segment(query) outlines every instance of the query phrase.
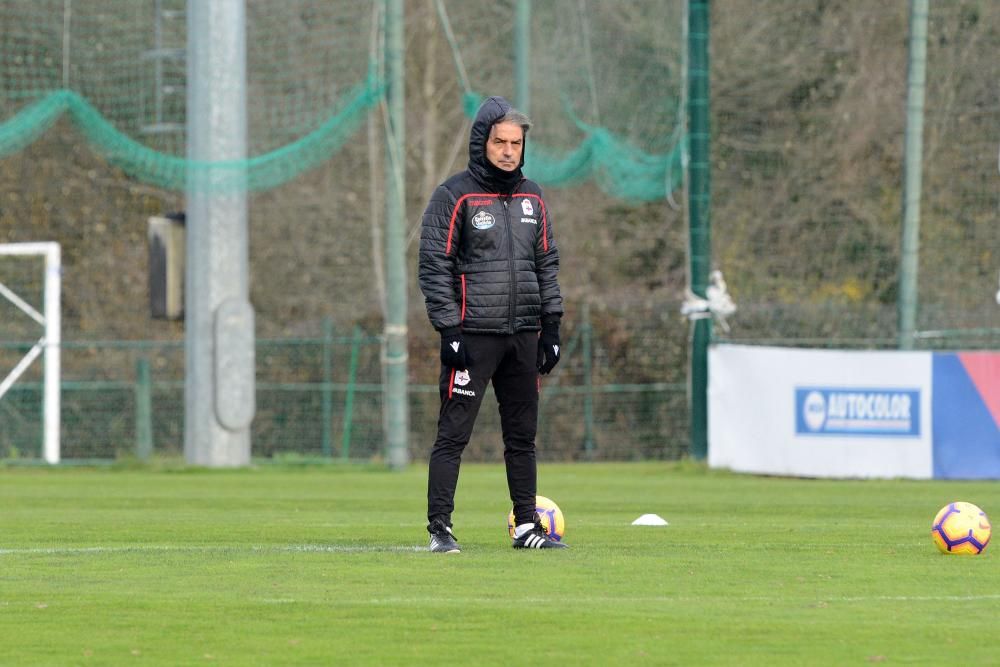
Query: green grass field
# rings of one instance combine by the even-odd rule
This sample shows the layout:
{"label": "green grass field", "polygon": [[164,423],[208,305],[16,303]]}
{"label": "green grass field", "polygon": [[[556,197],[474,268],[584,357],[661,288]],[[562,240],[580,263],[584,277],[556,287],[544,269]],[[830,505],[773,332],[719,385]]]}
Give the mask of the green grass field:
{"label": "green grass field", "polygon": [[[503,468],[470,464],[463,468],[454,520],[464,551],[458,555],[427,554],[424,524],[425,468],[416,465],[402,474],[357,467],[265,467],[240,471],[0,468],[0,665],[405,665],[424,664],[711,665],[998,664],[1000,652],[995,640],[1000,614],[1000,561],[993,545],[981,557],[943,557],[931,543],[928,528],[938,508],[952,500],[968,500],[1000,516],[1000,484],[987,482],[834,481],[763,478],[708,471],[694,464],[543,464],[538,491],[558,501],[567,517],[567,551],[513,551],[506,534],[507,496]],[[661,514],[669,527],[635,527],[630,521],[647,512]]]}

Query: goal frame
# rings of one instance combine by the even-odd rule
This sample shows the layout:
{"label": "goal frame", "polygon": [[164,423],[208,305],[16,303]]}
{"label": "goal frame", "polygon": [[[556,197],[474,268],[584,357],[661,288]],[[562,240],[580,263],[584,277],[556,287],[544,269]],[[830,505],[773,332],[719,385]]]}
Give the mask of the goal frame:
{"label": "goal frame", "polygon": [[19,378],[39,356],[43,356],[43,459],[50,464],[60,463],[61,397],[61,287],[62,278],[61,247],[58,242],[30,242],[26,243],[0,243],[0,256],[40,256],[44,258],[44,295],[43,312],[41,313],[0,282],[0,297],[5,298],[45,329],[43,335],[6,376],[0,383],[0,400]]}

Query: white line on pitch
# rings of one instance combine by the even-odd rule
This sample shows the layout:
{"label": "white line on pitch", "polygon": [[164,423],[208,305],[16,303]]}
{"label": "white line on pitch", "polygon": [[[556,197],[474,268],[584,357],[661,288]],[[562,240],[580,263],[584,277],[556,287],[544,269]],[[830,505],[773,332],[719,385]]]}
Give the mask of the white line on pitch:
{"label": "white line on pitch", "polygon": [[502,598],[441,597],[433,600],[418,597],[410,598],[391,597],[370,599],[368,603],[381,605],[408,604],[426,605],[431,604],[451,606],[456,604],[465,605],[490,605],[509,606],[526,603],[533,604],[557,603],[561,604],[601,604],[611,602],[692,603],[703,602],[707,599],[727,599],[740,602],[764,602],[771,603],[825,605],[833,603],[848,603],[886,601],[911,602],[968,602],[1000,600],[1000,595],[991,594],[959,596],[954,595],[930,596],[879,596],[809,597],[790,596],[786,597],[708,595],[704,596],[650,596],[646,597],[626,596],[569,596],[561,595],[550,598],[531,597],[514,600]]}
{"label": "white line on pitch", "polygon": [[0,548],[0,556],[9,555],[75,555],[98,554],[117,554],[157,552],[235,552],[334,553],[419,552],[426,551],[426,547],[401,545],[342,545],[304,544],[300,545],[262,545],[240,546],[210,545],[159,545],[68,547]]}

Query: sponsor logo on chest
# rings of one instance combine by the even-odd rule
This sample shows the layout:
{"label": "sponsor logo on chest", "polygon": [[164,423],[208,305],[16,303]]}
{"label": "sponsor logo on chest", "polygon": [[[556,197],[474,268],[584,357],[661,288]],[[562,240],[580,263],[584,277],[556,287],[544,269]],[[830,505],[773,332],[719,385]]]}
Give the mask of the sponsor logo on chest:
{"label": "sponsor logo on chest", "polygon": [[485,211],[479,211],[473,216],[472,221],[473,227],[480,230],[489,229],[495,225],[495,219],[493,215]]}

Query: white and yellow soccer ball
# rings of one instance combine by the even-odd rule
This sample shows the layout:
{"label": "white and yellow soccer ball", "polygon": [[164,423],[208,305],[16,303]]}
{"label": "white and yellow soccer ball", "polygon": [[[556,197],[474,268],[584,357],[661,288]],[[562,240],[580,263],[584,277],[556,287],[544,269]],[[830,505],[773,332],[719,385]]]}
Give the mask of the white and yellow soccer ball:
{"label": "white and yellow soccer ball", "polygon": [[983,552],[988,545],[991,537],[991,525],[985,512],[970,502],[953,502],[942,508],[935,517],[932,526],[931,535],[935,544],[942,553],[961,555],[977,555]]}
{"label": "white and yellow soccer ball", "polygon": [[[566,525],[564,516],[558,505],[549,498],[542,496],[536,496],[536,511],[540,518],[541,523],[549,538],[556,541],[561,541],[565,535]],[[507,519],[509,534],[513,538],[515,529],[513,509],[509,513]]]}

